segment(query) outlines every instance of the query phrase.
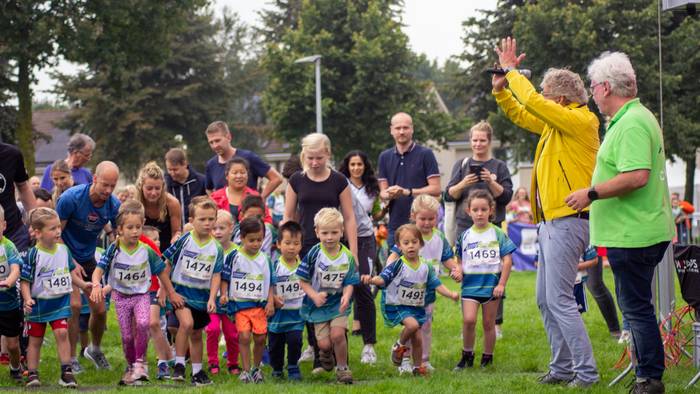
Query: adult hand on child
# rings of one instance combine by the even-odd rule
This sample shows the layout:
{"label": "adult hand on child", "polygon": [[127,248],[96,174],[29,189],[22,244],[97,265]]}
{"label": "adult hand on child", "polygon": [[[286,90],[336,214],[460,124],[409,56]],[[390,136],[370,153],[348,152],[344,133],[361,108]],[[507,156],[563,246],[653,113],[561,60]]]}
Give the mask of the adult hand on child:
{"label": "adult hand on child", "polygon": [[223,306],[227,304],[229,300],[227,295],[226,294],[222,294],[219,299],[219,302],[221,306]]}
{"label": "adult hand on child", "polygon": [[93,303],[98,303],[102,301],[103,299],[103,295],[101,286],[97,285],[99,286],[92,286],[91,290],[90,299]]}

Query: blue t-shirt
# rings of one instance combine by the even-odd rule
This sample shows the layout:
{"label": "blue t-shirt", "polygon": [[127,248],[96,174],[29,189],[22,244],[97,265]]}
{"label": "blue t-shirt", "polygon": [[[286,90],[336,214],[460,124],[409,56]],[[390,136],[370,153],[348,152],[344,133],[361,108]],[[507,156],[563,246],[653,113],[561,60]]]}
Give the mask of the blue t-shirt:
{"label": "blue t-shirt", "polygon": [[[22,263],[22,259],[14,244],[7,238],[1,235],[0,236],[0,280],[5,280],[10,274],[12,266],[18,266],[21,270]],[[18,289],[14,283],[10,287],[0,288],[0,311],[6,311],[15,310],[20,308],[20,299]]]}
{"label": "blue t-shirt", "polygon": [[[359,284],[359,276],[354,258],[350,251],[341,243],[340,251],[334,256],[330,256],[320,243],[311,248],[303,259],[296,271],[297,276],[302,280],[311,284],[316,291],[326,291],[328,294],[324,305],[317,307],[307,294],[304,299],[300,314],[302,318],[312,323],[318,323],[330,321],[342,315],[348,316],[352,308],[351,301],[347,309],[342,314],[339,310],[343,290],[346,286]],[[338,283],[336,281],[341,281],[336,289],[330,290],[324,282]]]}
{"label": "blue t-shirt", "polygon": [[[414,142],[407,152],[401,155],[395,147],[386,150],[381,153],[378,160],[378,179],[387,181],[389,186],[397,185],[406,188],[421,188],[427,186],[429,178],[441,176],[436,158],[431,150]],[[388,227],[392,232],[400,226],[409,222],[410,208],[413,201],[413,196],[402,196],[390,202],[390,219]]]}
{"label": "blue t-shirt", "polygon": [[[248,161],[250,170],[248,182],[248,186],[257,191],[258,179],[265,176],[270,169],[270,166],[252,151],[236,148],[236,154],[232,157],[242,157]],[[206,162],[206,190],[217,190],[227,186],[225,170],[226,163],[219,163],[219,156],[215,156]]]}
{"label": "blue t-shirt", "polygon": [[90,183],[69,188],[63,193],[57,204],[56,209],[61,221],[67,221],[61,237],[78,263],[94,260],[97,238],[106,224],[111,223],[116,229],[116,218],[120,204],[119,200],[112,195],[101,207],[95,207],[89,197]]}
{"label": "blue t-shirt", "polygon": [[[74,185],[91,184],[93,179],[93,176],[90,170],[84,167],[79,167],[77,168],[72,168],[71,173]],[[40,186],[48,191],[52,192],[55,185],[54,185],[51,174],[52,168],[52,164],[49,164],[45,169],[42,178]]]}

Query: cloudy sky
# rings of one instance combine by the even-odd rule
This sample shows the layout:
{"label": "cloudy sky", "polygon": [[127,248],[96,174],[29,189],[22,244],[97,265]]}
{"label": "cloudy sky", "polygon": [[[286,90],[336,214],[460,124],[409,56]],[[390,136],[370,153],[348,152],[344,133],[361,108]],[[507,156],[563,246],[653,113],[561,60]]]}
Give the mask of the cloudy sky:
{"label": "cloudy sky", "polygon": [[[495,9],[497,0],[405,0],[403,20],[405,26],[404,30],[409,37],[411,47],[414,51],[427,54],[430,59],[438,59],[440,64],[453,55],[459,54],[463,49],[461,38],[463,34],[461,23],[469,17],[477,14],[476,9]],[[240,15],[241,19],[248,24],[255,25],[259,23],[258,11],[269,6],[267,0],[214,0],[215,11],[220,12],[223,7],[227,7]],[[49,70],[40,70],[37,74],[38,82],[35,88],[35,98],[41,100],[54,98],[48,91],[52,89],[54,82],[49,75]],[[77,66],[63,62],[56,67],[60,72],[73,73]]]}

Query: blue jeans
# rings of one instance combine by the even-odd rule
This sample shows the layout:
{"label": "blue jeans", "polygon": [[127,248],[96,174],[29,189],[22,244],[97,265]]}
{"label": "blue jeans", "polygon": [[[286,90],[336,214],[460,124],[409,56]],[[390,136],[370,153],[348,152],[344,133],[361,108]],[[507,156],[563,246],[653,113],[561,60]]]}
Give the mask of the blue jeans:
{"label": "blue jeans", "polygon": [[624,320],[630,327],[637,360],[636,375],[640,378],[649,378],[661,380],[664,370],[664,350],[652,300],[652,281],[655,268],[662,259],[670,242],[666,241],[651,246],[638,248],[608,248],[608,259],[615,278],[615,288],[619,306],[622,312]]}

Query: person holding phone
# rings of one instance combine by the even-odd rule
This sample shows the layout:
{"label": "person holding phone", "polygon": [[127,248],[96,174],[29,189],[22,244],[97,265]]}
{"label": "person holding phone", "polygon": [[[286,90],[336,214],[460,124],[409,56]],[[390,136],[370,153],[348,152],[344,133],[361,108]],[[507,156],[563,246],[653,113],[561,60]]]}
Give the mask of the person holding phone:
{"label": "person holding phone", "polygon": [[[493,129],[487,121],[481,121],[470,128],[469,137],[473,156],[459,161],[454,164],[450,180],[445,193],[445,201],[456,203],[456,233],[452,239],[459,239],[464,231],[472,226],[473,222],[466,209],[467,197],[472,190],[481,189],[487,189],[495,200],[495,214],[490,218],[492,223],[499,227],[505,219],[506,207],[513,196],[513,185],[511,179],[511,175],[506,163],[491,156],[491,148]],[[502,338],[503,313],[504,303],[500,302],[496,318],[496,338]]]}
{"label": "person holding phone", "polygon": [[498,226],[505,220],[506,207],[513,196],[513,187],[509,170],[506,163],[491,156],[491,147],[493,130],[490,124],[484,120],[471,127],[469,135],[473,156],[465,160],[460,160],[454,164],[450,180],[447,186],[445,200],[457,203],[456,216],[456,230],[455,239],[474,223],[466,213],[464,205],[470,192],[476,189],[485,189],[489,191],[496,201],[495,215],[491,222]]}

